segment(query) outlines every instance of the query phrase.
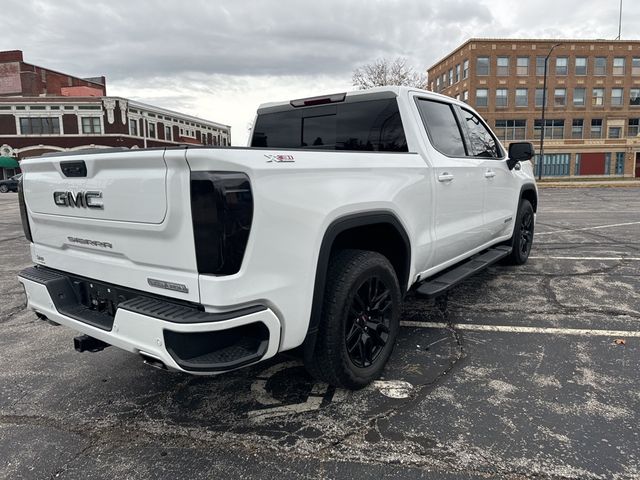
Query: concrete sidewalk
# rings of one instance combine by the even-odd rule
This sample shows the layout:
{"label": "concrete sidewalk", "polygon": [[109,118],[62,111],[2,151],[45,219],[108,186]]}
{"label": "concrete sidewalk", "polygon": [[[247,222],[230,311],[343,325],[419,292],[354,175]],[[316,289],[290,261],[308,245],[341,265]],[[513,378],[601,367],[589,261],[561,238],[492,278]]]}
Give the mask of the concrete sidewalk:
{"label": "concrete sidewalk", "polygon": [[595,187],[599,188],[606,187],[640,187],[640,179],[618,180],[599,179],[587,180],[568,180],[564,181],[548,180],[543,178],[543,179],[537,182],[538,187],[543,188],[591,188]]}

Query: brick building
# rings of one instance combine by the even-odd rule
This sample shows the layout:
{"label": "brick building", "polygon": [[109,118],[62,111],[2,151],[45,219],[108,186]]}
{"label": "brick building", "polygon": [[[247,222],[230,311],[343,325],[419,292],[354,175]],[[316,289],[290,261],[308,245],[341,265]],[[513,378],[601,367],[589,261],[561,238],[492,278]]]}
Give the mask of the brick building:
{"label": "brick building", "polygon": [[[83,79],[25,63],[21,51],[0,52],[0,156],[19,159],[49,152],[89,148],[120,147],[134,148],[172,146],[181,144],[212,145],[230,145],[230,126],[124,98],[107,96],[105,77]],[[18,169],[0,168],[0,179],[13,175]]]}
{"label": "brick building", "polygon": [[542,126],[541,115],[545,58],[555,44],[547,65],[547,88],[545,114],[545,156],[542,176],[611,176],[640,177],[640,41],[470,39],[427,70],[430,90],[464,100],[478,110],[506,145],[511,141],[529,140],[539,149]]}

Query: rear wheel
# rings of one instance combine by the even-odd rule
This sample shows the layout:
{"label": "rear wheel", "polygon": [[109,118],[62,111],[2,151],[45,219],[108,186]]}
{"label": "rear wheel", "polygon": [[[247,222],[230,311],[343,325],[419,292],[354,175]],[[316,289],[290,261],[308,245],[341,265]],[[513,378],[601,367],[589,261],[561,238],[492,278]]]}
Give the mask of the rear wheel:
{"label": "rear wheel", "polygon": [[0,192],[3,193],[7,193],[9,190],[8,186],[4,184],[0,185]]}
{"label": "rear wheel", "polygon": [[534,234],[534,212],[531,204],[527,199],[522,199],[518,211],[513,236],[511,242],[512,252],[506,259],[506,263],[514,265],[521,265],[527,262],[532,246]]}
{"label": "rear wheel", "polygon": [[338,387],[353,389],[362,388],[379,376],[390,356],[398,333],[401,304],[401,292],[395,272],[387,258],[376,252],[349,249],[340,251],[333,255],[330,262],[320,324],[314,353],[306,365],[311,374],[323,381]]}

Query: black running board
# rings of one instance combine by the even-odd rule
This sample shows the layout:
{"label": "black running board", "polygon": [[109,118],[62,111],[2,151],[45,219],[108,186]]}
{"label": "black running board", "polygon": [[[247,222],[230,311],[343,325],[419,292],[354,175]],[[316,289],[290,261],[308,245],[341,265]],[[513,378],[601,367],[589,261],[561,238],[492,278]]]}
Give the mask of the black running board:
{"label": "black running board", "polygon": [[511,247],[507,246],[497,246],[486,251],[459,264],[446,272],[430,278],[426,280],[417,287],[415,291],[418,297],[432,299],[444,294],[449,289],[466,279],[511,254]]}

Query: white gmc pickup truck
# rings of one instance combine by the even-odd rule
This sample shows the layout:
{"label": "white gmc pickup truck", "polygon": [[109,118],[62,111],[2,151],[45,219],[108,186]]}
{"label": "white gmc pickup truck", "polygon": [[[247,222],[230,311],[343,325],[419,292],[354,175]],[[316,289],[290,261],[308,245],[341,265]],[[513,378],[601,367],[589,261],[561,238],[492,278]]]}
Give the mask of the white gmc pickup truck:
{"label": "white gmc pickup truck", "polygon": [[249,365],[298,347],[312,376],[339,387],[359,388],[378,377],[391,354],[398,333],[402,300],[409,291],[434,299],[471,274],[499,260],[517,264],[526,263],[532,244],[538,197],[531,164],[533,149],[531,143],[511,143],[508,155],[481,117],[469,106],[451,98],[411,88],[389,87],[261,105],[255,121],[249,148],[182,147],[130,151],[95,150],[23,160],[19,199],[24,229],[35,265],[19,273],[30,306],[39,317],[83,333],[74,340],[78,351],[98,351],[111,345],[136,353],[153,366],[197,374],[216,374]]}

